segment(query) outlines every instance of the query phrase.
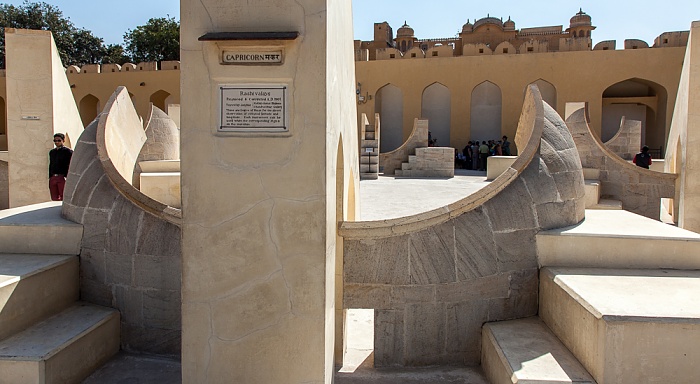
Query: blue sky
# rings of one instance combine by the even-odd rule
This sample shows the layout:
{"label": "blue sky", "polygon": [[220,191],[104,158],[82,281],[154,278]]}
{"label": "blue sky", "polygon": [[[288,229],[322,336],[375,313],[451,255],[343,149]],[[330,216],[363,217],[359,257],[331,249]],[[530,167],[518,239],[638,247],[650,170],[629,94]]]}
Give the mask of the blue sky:
{"label": "blue sky", "polygon": [[[396,30],[406,21],[415,30],[417,38],[433,38],[454,36],[465,22],[489,15],[506,19],[510,16],[516,24],[516,28],[556,25],[568,26],[569,19],[581,8],[592,17],[593,25],[597,27],[593,35],[594,43],[605,40],[618,40],[618,49],[622,47],[623,40],[629,38],[642,39],[651,45],[655,37],[666,31],[688,30],[692,20],[700,20],[700,0],[635,1],[620,0],[594,1],[573,0],[516,2],[500,0],[473,1],[459,0],[353,0],[355,39],[369,40],[373,36],[373,22],[387,21]],[[128,30],[145,23],[149,18],[171,16],[179,19],[179,0],[123,0],[113,1],[43,0],[60,8],[66,16],[70,18],[76,26],[88,29],[108,43],[121,43],[123,34]],[[1,3],[20,5],[22,0],[5,1]]]}

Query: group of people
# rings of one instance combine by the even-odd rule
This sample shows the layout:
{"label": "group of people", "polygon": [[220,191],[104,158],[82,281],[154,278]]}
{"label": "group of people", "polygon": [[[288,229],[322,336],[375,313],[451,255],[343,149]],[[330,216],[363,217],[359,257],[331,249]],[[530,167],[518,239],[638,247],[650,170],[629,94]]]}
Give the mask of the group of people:
{"label": "group of people", "polygon": [[502,140],[474,141],[469,141],[461,152],[455,149],[455,168],[485,171],[487,166],[487,160],[489,156],[511,156],[510,143],[507,136],[503,136]]}

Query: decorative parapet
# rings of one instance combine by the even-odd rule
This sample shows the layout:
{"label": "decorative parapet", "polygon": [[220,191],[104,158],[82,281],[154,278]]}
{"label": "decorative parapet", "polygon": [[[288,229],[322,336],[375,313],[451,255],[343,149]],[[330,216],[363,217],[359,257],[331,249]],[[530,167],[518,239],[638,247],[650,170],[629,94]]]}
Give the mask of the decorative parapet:
{"label": "decorative parapet", "polygon": [[594,47],[594,50],[615,50],[616,48],[616,40],[605,40],[607,41],[602,41],[597,43]]}
{"label": "decorative parapet", "polygon": [[640,49],[649,48],[649,46],[645,41],[637,39],[626,39],[624,42],[624,49]]}
{"label": "decorative parapet", "polygon": [[375,366],[407,366],[457,364],[476,365],[480,362],[481,327],[484,322],[531,316],[537,314],[538,270],[535,236],[538,231],[572,225],[582,221],[584,214],[584,187],[580,161],[572,138],[564,123],[552,108],[543,102],[536,86],[529,85],[515,140],[522,152],[509,168],[486,187],[455,203],[416,215],[390,220],[341,223],[339,231],[344,243],[344,308],[373,308],[375,312],[375,334],[382,334],[375,346]]}
{"label": "decorative parapet", "polygon": [[[88,64],[81,67],[73,65],[66,67],[66,74],[107,73],[123,72],[144,71],[158,71],[158,62],[142,62],[137,65],[132,63],[126,63],[122,65],[116,64]],[[180,70],[180,61],[162,61],[160,64],[160,70]],[[4,74],[4,69],[2,73]]]}
{"label": "decorative parapet", "polygon": [[654,219],[659,220],[661,198],[674,198],[677,174],[656,172],[639,167],[622,159],[601,143],[599,138],[590,129],[588,121],[587,105],[572,113],[566,121],[576,144],[583,168],[599,169],[599,177],[601,184],[601,196],[607,198],[621,201],[623,209]]}

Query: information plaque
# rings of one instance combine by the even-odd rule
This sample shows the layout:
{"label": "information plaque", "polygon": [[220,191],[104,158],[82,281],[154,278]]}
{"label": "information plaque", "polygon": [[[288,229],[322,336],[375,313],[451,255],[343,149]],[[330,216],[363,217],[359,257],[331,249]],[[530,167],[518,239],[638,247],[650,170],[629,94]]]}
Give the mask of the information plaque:
{"label": "information plaque", "polygon": [[275,84],[247,84],[243,85],[219,85],[220,111],[219,132],[288,132],[287,105],[287,86]]}

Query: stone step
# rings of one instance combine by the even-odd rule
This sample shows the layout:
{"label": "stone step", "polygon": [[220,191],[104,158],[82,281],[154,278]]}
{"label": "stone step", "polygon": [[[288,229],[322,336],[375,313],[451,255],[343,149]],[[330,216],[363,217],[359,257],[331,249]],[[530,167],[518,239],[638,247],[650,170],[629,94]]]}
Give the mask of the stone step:
{"label": "stone step", "polygon": [[599,199],[598,203],[589,207],[590,206],[586,206],[586,209],[599,210],[621,210],[623,209],[621,200],[607,199]]}
{"label": "stone step", "polygon": [[47,317],[55,314],[66,308],[79,298],[79,265],[77,256],[52,255],[12,254],[0,254],[0,341]]}
{"label": "stone step", "polygon": [[415,163],[417,159],[417,155],[409,155],[408,158],[408,163],[411,164]]}
{"label": "stone step", "polygon": [[482,328],[482,369],[492,384],[535,383],[595,383],[592,377],[573,355],[537,316],[525,319],[488,323]]}
{"label": "stone step", "polygon": [[379,158],[378,156],[374,156],[362,154],[360,157],[360,164],[378,164],[379,162]]}
{"label": "stone step", "polygon": [[413,164],[409,162],[409,163],[404,162],[401,166],[401,170],[405,171],[407,170],[411,170],[413,165]]}
{"label": "stone step", "polygon": [[583,168],[583,171],[584,179],[597,180],[599,179],[600,175],[600,171],[599,169],[591,168]]}
{"label": "stone step", "polygon": [[584,180],[585,184],[584,186],[585,194],[585,208],[590,209],[595,206],[599,204],[600,196],[600,180]]}
{"label": "stone step", "polygon": [[543,268],[540,273],[540,301],[539,315],[552,331],[577,358],[599,384],[656,383],[700,383],[700,301],[696,298],[700,289],[700,271],[611,269],[559,268]]}
{"label": "stone step", "polygon": [[48,254],[79,255],[83,230],[82,225],[72,222],[61,217],[61,202],[48,202],[4,210],[0,211],[0,253],[15,254]]}
{"label": "stone step", "polygon": [[623,210],[586,210],[584,221],[574,226],[538,232],[536,236],[539,264],[544,267],[637,268],[644,269],[700,269],[700,234],[682,229]]}
{"label": "stone step", "polygon": [[365,140],[375,140],[375,132],[370,131],[366,131],[365,134]]}
{"label": "stone step", "polygon": [[119,314],[117,310],[82,303],[78,303],[62,312],[39,323],[5,340],[0,343],[0,383],[77,383],[84,379],[119,351]]}

